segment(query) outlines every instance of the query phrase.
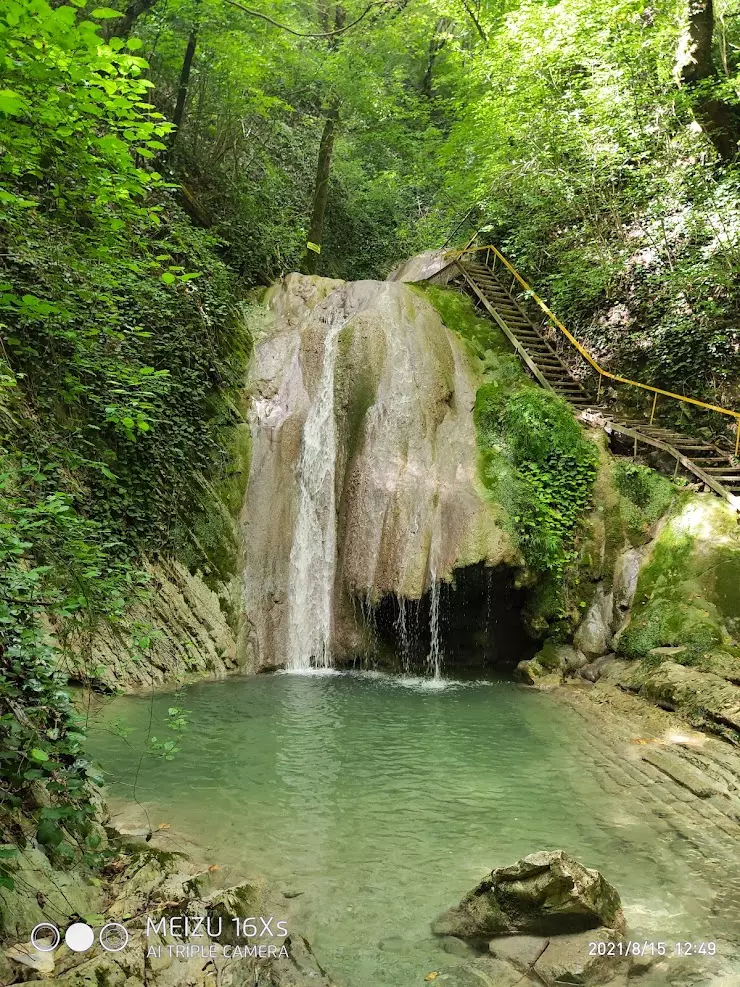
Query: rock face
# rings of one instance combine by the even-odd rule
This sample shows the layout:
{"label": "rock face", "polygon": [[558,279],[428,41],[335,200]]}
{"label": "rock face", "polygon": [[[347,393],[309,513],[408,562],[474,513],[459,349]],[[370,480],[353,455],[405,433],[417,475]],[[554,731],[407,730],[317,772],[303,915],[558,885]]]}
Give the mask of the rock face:
{"label": "rock face", "polygon": [[[479,493],[472,411],[478,381],[463,345],[419,292],[399,282],[343,282],[290,274],[272,290],[268,299],[268,328],[256,345],[250,376],[253,457],[243,517],[245,556],[244,609],[254,667],[282,665],[298,646],[316,653],[322,642],[301,640],[301,607],[313,629],[323,627],[329,649],[349,651],[363,644],[357,602],[374,601],[391,594],[418,600],[435,582],[451,580],[454,569],[464,565],[514,563],[517,554],[493,507]],[[320,518],[328,516],[334,521],[328,529]]]}
{"label": "rock face", "polygon": [[458,906],[440,916],[432,927],[435,933],[469,939],[488,939],[493,936],[516,933],[545,936],[572,934],[603,927],[623,934],[625,925],[619,894],[598,871],[586,868],[563,850],[535,852],[511,866],[495,870],[463,899]]}
{"label": "rock face", "polygon": [[635,573],[635,560],[626,558],[615,586],[615,602],[623,609],[632,592],[633,597],[626,621],[614,638],[614,649],[619,657],[631,659],[631,665],[618,664],[611,679],[653,701],[683,713],[693,724],[719,734],[737,744],[740,740],[740,530],[736,513],[726,504],[710,494],[682,498],[663,522],[646,550]]}
{"label": "rock face", "polygon": [[[126,623],[119,629],[104,627],[87,649],[83,643],[70,651],[66,666],[71,679],[96,685],[105,689],[131,691],[147,686],[209,678],[220,678],[239,670],[241,660],[238,655],[236,631],[226,614],[236,608],[231,598],[234,587],[222,586],[219,593],[211,590],[199,576],[191,574],[184,565],[172,559],[165,559],[155,563],[147,563],[149,599],[135,605],[128,613]],[[136,645],[144,636],[150,642],[143,651]],[[132,626],[142,628],[136,635],[131,633]]]}
{"label": "rock face", "polygon": [[[259,885],[244,882],[220,888],[215,870],[199,869],[187,855],[133,843],[124,847],[106,891],[95,889],[97,910],[106,914],[87,919],[98,934],[104,922],[113,921],[125,925],[130,941],[119,951],[106,952],[96,944],[89,952],[72,952],[64,943],[52,952],[40,952],[27,940],[0,950],[0,984],[23,982],[35,973],[47,981],[70,987],[119,987],[149,984],[153,987],[211,987],[215,983],[228,987],[249,987],[258,982],[268,987],[331,987],[308,942],[295,930],[285,899]],[[287,935],[281,935],[274,922],[270,926],[272,934],[235,938],[233,916],[275,915],[286,921]],[[181,918],[176,926],[168,925],[169,916],[204,916],[204,923],[187,934]],[[54,910],[37,920],[62,924],[61,916],[76,912],[79,896],[64,912]],[[29,912],[17,926],[16,935],[28,936],[37,918]],[[228,959],[226,947],[241,948],[238,961]],[[149,918],[154,928],[146,929]],[[104,906],[104,896],[112,899]]]}
{"label": "rock face", "polygon": [[611,642],[611,632],[610,625],[612,617],[613,601],[613,594],[600,585],[597,589],[595,597],[574,637],[574,646],[590,660],[605,654],[609,649]]}

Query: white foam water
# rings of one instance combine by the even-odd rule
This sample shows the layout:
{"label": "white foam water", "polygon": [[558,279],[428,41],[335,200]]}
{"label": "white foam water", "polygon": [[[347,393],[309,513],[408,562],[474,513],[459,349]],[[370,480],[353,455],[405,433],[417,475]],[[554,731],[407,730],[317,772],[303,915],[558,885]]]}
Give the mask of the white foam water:
{"label": "white foam water", "polygon": [[334,411],[334,378],[339,336],[346,319],[337,317],[325,336],[322,370],[318,389],[303,427],[301,453],[298,467],[299,505],[291,551],[289,585],[288,669],[294,671],[330,667],[332,663],[331,648],[334,584],[336,565],[336,504],[335,483],[337,439]]}

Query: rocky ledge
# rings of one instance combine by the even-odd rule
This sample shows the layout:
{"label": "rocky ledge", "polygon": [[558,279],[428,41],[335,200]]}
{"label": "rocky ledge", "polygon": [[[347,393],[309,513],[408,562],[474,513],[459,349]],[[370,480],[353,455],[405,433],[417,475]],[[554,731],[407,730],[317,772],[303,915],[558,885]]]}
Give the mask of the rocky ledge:
{"label": "rocky ledge", "polygon": [[[0,987],[40,980],[70,987],[181,987],[254,987],[331,987],[331,982],[316,959],[307,940],[294,930],[288,897],[251,881],[232,884],[233,876],[215,865],[202,866],[186,853],[162,849],[154,833],[148,832],[132,838],[110,832],[110,844],[118,846],[92,892],[98,897],[84,906],[70,900],[40,917],[65,929],[74,921],[83,921],[94,928],[96,939],[106,924],[117,938],[108,952],[96,942],[89,951],[74,952],[63,942],[53,951],[42,948],[50,943],[39,941],[40,950],[30,940],[31,926],[39,917],[28,914],[29,921],[15,931],[27,939],[0,949]],[[51,900],[59,874],[47,867]],[[86,915],[79,909],[98,904],[100,914]],[[34,904],[46,901],[40,887]],[[117,949],[125,937],[121,930],[125,928],[129,941]],[[235,927],[233,917],[242,918],[243,924]],[[267,917],[268,932],[259,916]]]}

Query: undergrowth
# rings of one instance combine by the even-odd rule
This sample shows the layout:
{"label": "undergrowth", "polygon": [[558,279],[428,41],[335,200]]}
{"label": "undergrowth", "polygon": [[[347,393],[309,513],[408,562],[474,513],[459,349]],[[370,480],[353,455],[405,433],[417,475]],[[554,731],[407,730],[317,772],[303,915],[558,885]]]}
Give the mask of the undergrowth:
{"label": "undergrowth", "polygon": [[[239,281],[217,256],[218,242],[208,233],[190,225],[155,166],[170,127],[147,99],[146,63],[133,53],[140,41],[102,40],[93,21],[78,18],[74,6],[51,7],[40,0],[33,4],[12,3],[0,16],[0,63],[5,85],[0,103],[0,233],[4,245],[0,261],[0,736],[2,824],[12,839],[25,840],[31,819],[39,842],[53,847],[56,858],[97,851],[90,791],[91,769],[83,754],[84,732],[66,691],[65,655],[73,648],[89,681],[95,681],[94,640],[101,623],[114,624],[128,635],[133,660],[143,660],[153,638],[146,627],[127,626],[127,612],[147,593],[141,558],[173,553],[188,537],[194,568],[216,568],[196,535],[206,486],[229,485],[230,444],[242,418],[232,398],[240,383],[251,340],[235,310]],[[213,537],[225,556],[229,539]],[[13,881],[0,863],[0,882]]]}
{"label": "undergrowth", "polygon": [[647,531],[657,520],[665,515],[678,492],[673,483],[650,468],[627,460],[615,460],[612,466],[615,485],[620,495],[620,513],[626,524],[628,531],[633,538],[644,537]]}
{"label": "undergrowth", "polygon": [[541,577],[537,588],[540,604],[548,613],[563,614],[562,590],[568,573],[576,564],[575,543],[579,522],[591,502],[598,462],[598,449],[587,439],[566,402],[554,394],[538,388],[525,373],[503,334],[490,320],[479,318],[469,298],[454,291],[430,287],[424,291],[447,325],[465,341],[485,382],[477,391],[474,417],[479,454],[479,475],[491,499],[504,508],[504,521],[520,548],[528,569]]}

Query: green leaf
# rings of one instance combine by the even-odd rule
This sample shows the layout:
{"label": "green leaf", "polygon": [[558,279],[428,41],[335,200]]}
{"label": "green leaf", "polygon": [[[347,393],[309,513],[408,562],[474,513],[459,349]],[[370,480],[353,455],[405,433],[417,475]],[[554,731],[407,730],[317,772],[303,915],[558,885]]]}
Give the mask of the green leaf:
{"label": "green leaf", "polygon": [[161,275],[161,280],[166,284],[173,284],[176,280],[176,276],[168,272],[166,272]]}
{"label": "green leaf", "polygon": [[91,17],[98,19],[109,19],[120,18],[122,15],[120,11],[106,7],[102,7],[96,8],[91,12]]}
{"label": "green leaf", "polygon": [[19,94],[11,90],[4,89],[0,91],[0,113],[9,116],[18,116],[23,114],[26,109],[26,102]]}
{"label": "green leaf", "polygon": [[29,751],[31,758],[39,762],[45,762],[49,760],[49,755],[43,750],[39,748],[33,748]]}

